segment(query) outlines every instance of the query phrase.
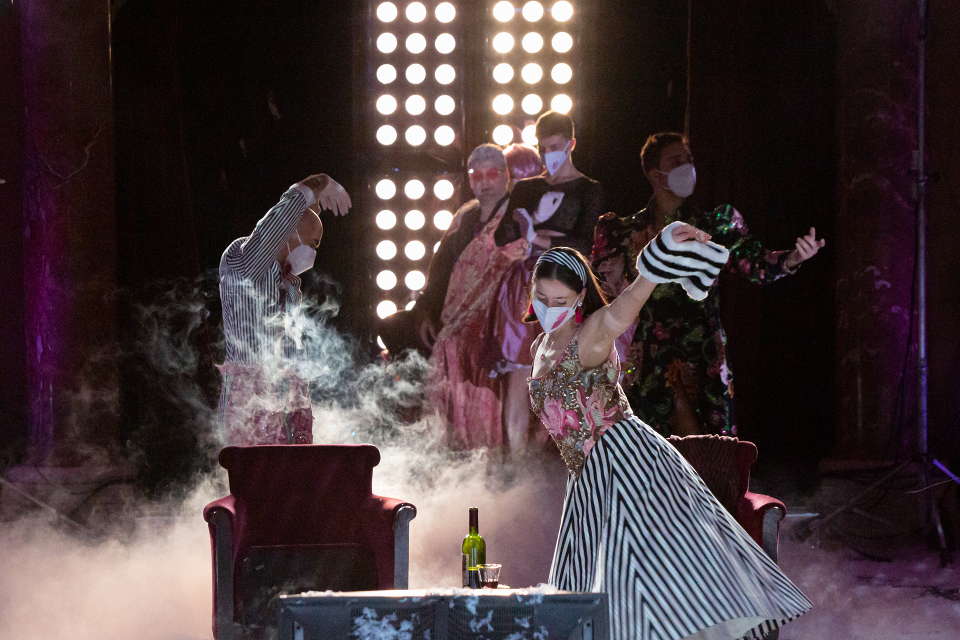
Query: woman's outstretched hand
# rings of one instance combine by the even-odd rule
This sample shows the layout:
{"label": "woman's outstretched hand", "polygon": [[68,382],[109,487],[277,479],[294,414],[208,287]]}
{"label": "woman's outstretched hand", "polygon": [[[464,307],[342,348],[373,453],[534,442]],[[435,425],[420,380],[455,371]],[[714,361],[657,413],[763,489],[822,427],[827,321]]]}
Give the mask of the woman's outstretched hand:
{"label": "woman's outstretched hand", "polygon": [[711,239],[711,235],[691,225],[682,222],[678,227],[673,230],[672,235],[673,240],[677,242],[683,242],[693,240],[703,243],[707,242]]}

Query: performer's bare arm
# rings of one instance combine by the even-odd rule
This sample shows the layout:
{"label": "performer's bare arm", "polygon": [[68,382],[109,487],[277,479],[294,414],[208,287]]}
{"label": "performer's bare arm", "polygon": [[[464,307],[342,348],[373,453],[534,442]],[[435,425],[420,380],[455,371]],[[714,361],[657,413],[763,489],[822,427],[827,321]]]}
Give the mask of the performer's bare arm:
{"label": "performer's bare arm", "polygon": [[[626,330],[635,320],[657,285],[640,275],[629,284],[615,300],[590,315],[585,321],[579,340],[580,359],[584,367],[588,368],[600,365],[608,358],[616,338]],[[700,242],[710,241],[710,235],[690,225],[685,224],[673,231],[673,239],[678,242],[693,240]]]}

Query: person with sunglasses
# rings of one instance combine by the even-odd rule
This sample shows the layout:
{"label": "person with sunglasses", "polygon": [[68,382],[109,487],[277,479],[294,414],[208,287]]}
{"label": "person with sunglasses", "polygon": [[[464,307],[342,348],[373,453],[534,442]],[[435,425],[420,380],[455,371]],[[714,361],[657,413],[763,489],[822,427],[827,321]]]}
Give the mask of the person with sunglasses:
{"label": "person with sunglasses", "polygon": [[422,309],[421,340],[431,347],[431,380],[429,386],[429,404],[439,415],[445,426],[447,443],[454,448],[500,447],[503,443],[501,395],[502,391],[499,379],[490,375],[497,355],[492,333],[500,284],[511,266],[529,255],[529,243],[522,237],[501,247],[496,246],[492,235],[507,212],[507,195],[510,182],[507,164],[502,149],[494,144],[483,144],[474,149],[467,162],[468,182],[476,198],[461,207],[441,242],[428,273],[428,293],[418,299],[415,309]]}

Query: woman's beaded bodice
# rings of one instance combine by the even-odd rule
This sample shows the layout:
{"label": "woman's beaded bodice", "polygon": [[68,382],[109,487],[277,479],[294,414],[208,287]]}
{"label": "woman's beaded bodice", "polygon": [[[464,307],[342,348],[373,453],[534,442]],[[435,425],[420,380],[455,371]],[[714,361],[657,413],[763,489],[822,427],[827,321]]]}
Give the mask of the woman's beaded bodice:
{"label": "woman's beaded bodice", "polygon": [[604,364],[585,370],[580,362],[578,340],[574,337],[564,351],[558,363],[544,375],[529,379],[528,383],[532,409],[558,446],[568,470],[575,475],[580,473],[587,455],[609,426],[631,415],[632,410],[619,384],[619,364],[615,348]]}

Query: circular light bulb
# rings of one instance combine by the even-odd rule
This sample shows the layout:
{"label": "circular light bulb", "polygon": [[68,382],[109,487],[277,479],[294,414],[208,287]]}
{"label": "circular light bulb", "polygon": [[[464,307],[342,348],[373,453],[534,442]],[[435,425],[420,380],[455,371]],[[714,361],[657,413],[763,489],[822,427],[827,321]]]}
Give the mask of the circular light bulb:
{"label": "circular light bulb", "polygon": [[405,141],[412,146],[420,146],[426,141],[426,132],[422,126],[418,125],[414,125],[406,129],[405,136]]}
{"label": "circular light bulb", "polygon": [[425,186],[423,182],[417,179],[407,181],[404,187],[404,193],[407,198],[414,200],[421,198],[425,192]]}
{"label": "circular light bulb", "polygon": [[437,144],[441,146],[447,146],[453,143],[455,139],[455,132],[453,128],[447,125],[442,125],[434,131],[434,139]]}
{"label": "circular light bulb", "polygon": [[504,63],[498,63],[493,69],[493,78],[497,83],[504,84],[511,82],[514,76],[514,69],[510,64]]}
{"label": "circular light bulb", "polygon": [[397,18],[398,12],[396,5],[392,2],[384,2],[377,6],[376,12],[377,18],[383,22],[391,22]]}
{"label": "circular light bulb", "polygon": [[422,271],[416,270],[407,273],[404,279],[405,284],[407,288],[413,291],[419,291],[426,285],[426,278]]}
{"label": "circular light bulb", "polygon": [[539,113],[543,110],[543,100],[538,94],[528,94],[521,100],[521,107],[524,112],[529,115],[535,115]]}
{"label": "circular light bulb", "polygon": [[378,212],[375,219],[377,227],[383,230],[388,230],[393,228],[397,222],[397,218],[393,211],[387,210],[385,209]]}
{"label": "circular light bulb", "polygon": [[495,35],[492,40],[492,47],[497,53],[504,54],[509,53],[513,48],[515,43],[514,38],[509,32],[500,32]]}
{"label": "circular light bulb", "polygon": [[499,94],[492,99],[492,108],[494,112],[500,115],[505,115],[511,112],[514,107],[514,102],[512,97],[507,94]]}
{"label": "circular light bulb", "polygon": [[436,228],[442,231],[447,230],[452,222],[453,214],[448,210],[440,210],[433,216],[433,223]]}
{"label": "circular light bulb", "polygon": [[419,260],[423,258],[426,252],[425,244],[418,240],[414,240],[409,242],[405,245],[404,252],[407,258],[413,261]]}
{"label": "circular light bulb", "polygon": [[524,51],[528,53],[537,53],[543,48],[544,42],[543,38],[539,33],[533,32],[528,32],[523,37],[521,41],[521,45]]}
{"label": "circular light bulb", "polygon": [[405,72],[405,76],[408,82],[415,85],[424,82],[426,75],[426,71],[423,65],[416,63],[408,66]]}
{"label": "circular light bulb", "polygon": [[570,65],[566,63],[558,63],[551,68],[551,77],[556,84],[567,84],[572,78],[572,69]]}
{"label": "circular light bulb", "polygon": [[551,45],[554,50],[559,53],[567,53],[572,49],[573,43],[573,38],[568,32],[557,32],[552,38]]}
{"label": "circular light bulb", "polygon": [[395,303],[388,300],[386,300],[381,302],[377,305],[376,312],[379,318],[383,319],[397,313],[397,308]]}
{"label": "circular light bulb", "polygon": [[397,74],[395,67],[390,64],[382,64],[377,68],[376,76],[378,81],[383,84],[389,84],[395,81]]}
{"label": "circular light bulb", "polygon": [[438,22],[446,24],[452,22],[456,16],[456,8],[451,2],[440,2],[435,9],[435,16]]}
{"label": "circular light bulb", "polygon": [[514,17],[515,9],[512,3],[504,0],[496,3],[493,8],[492,12],[495,19],[500,22],[508,22]]}
{"label": "circular light bulb", "polygon": [[558,112],[566,114],[572,109],[572,100],[567,94],[558,94],[551,99],[551,109]]}
{"label": "circular light bulb", "polygon": [[390,290],[394,288],[398,281],[396,274],[392,271],[388,270],[383,270],[376,275],[376,283],[379,288],[383,290]]}
{"label": "circular light bulb", "polygon": [[376,245],[376,253],[378,257],[384,260],[391,260],[397,255],[397,248],[395,243],[389,240],[383,240]]}
{"label": "circular light bulb", "polygon": [[376,45],[378,50],[382,53],[389,54],[396,50],[398,42],[396,36],[391,33],[383,33],[377,38]]}
{"label": "circular light bulb", "polygon": [[423,113],[426,108],[426,101],[422,96],[415,94],[408,97],[405,101],[405,110],[411,115],[417,116]]}
{"label": "circular light bulb", "polygon": [[528,84],[535,84],[541,81],[543,77],[543,69],[538,63],[526,63],[521,70],[521,78]]}
{"label": "circular light bulb", "polygon": [[566,0],[561,0],[552,5],[551,13],[554,19],[559,22],[564,22],[568,21],[572,18],[574,10],[572,4]]}
{"label": "circular light bulb", "polygon": [[411,210],[406,213],[404,217],[404,223],[407,228],[415,231],[421,229],[425,224],[425,216],[420,210]]}
{"label": "circular light bulb", "polygon": [[436,98],[434,105],[436,112],[441,115],[446,116],[452,114],[455,109],[455,101],[453,97],[448,95],[441,95]]}
{"label": "circular light bulb", "polygon": [[427,43],[426,39],[421,33],[413,33],[408,35],[405,41],[405,46],[408,52],[412,54],[420,54],[426,49]]}
{"label": "circular light bulb", "polygon": [[501,124],[494,128],[492,133],[492,137],[495,143],[501,145],[501,146],[509,144],[513,139],[514,134],[511,126],[505,124]]}
{"label": "circular light bulb", "polygon": [[525,3],[522,9],[522,14],[525,20],[532,22],[540,20],[544,14],[544,9],[542,3],[532,0]]}
{"label": "circular light bulb", "polygon": [[449,64],[440,64],[435,71],[435,80],[442,85],[449,85],[456,79],[456,73],[454,67]]}
{"label": "circular light bulb", "polygon": [[427,10],[424,4],[420,2],[413,2],[407,6],[405,13],[406,17],[410,22],[417,23],[421,22],[427,17]]}
{"label": "circular light bulb", "polygon": [[448,200],[454,195],[454,185],[450,180],[442,179],[436,182],[433,187],[434,195],[440,200]]}
{"label": "circular light bulb", "polygon": [[385,200],[393,198],[396,193],[396,185],[392,180],[385,178],[377,182],[375,187],[375,191],[378,197]]}
{"label": "circular light bulb", "polygon": [[435,38],[435,47],[438,52],[445,55],[454,51],[456,46],[456,39],[452,34],[446,33],[442,33]]}
{"label": "circular light bulb", "polygon": [[395,128],[391,125],[381,125],[376,132],[376,138],[379,143],[386,146],[391,145],[397,140],[398,134]]}
{"label": "circular light bulb", "polygon": [[386,94],[379,96],[376,102],[376,109],[380,114],[387,115],[393,114],[397,107],[397,100],[391,95]]}

